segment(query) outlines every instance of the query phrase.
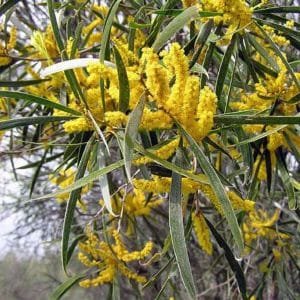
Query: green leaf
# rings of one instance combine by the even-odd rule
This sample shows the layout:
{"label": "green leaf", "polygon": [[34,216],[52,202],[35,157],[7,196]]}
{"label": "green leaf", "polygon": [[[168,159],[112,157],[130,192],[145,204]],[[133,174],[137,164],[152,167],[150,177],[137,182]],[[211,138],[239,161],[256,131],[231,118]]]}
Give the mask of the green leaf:
{"label": "green leaf", "polygon": [[[71,231],[71,227],[73,222],[73,218],[76,206],[77,201],[80,197],[81,191],[81,187],[73,190],[70,194],[66,209],[65,214],[62,233],[61,256],[62,260],[62,265],[65,272],[67,273],[67,270],[66,270],[69,259],[68,254],[68,249],[69,239]],[[75,182],[82,178],[84,176],[89,159],[93,143],[94,143],[94,136],[92,136],[86,145],[80,161],[77,172],[75,176]]]}
{"label": "green leaf", "polygon": [[66,116],[42,116],[40,117],[27,117],[15,119],[4,121],[0,121],[0,130],[4,130],[11,129],[17,127],[32,125],[43,124],[51,122],[58,122],[70,120],[74,119],[74,117]]}
{"label": "green leaf", "polygon": [[236,144],[232,145],[232,147],[239,146],[255,142],[256,141],[266,137],[287,127],[287,125],[282,125],[277,127],[266,131],[260,134],[254,136],[248,139],[242,141]]}
{"label": "green leaf", "polygon": [[[47,0],[49,15],[52,28],[56,43],[61,55],[63,60],[69,59],[68,58],[68,56],[64,50],[65,50],[64,43],[60,32],[55,13],[52,0]],[[70,86],[70,87],[77,98],[81,100],[81,101],[85,103],[85,100],[81,89],[74,72],[73,70],[69,70],[64,72]]]}
{"label": "green leaf", "polygon": [[293,70],[297,70],[298,65],[300,64],[300,60],[296,60],[288,63],[290,64],[290,65]]}
{"label": "green leaf", "polygon": [[291,99],[286,102],[289,104],[296,104],[300,102],[300,93],[297,94],[291,98]]}
{"label": "green leaf", "polygon": [[208,184],[208,181],[205,175],[201,174],[194,174],[184,169],[179,167],[172,163],[166,160],[160,158],[154,154],[142,148],[139,144],[135,143],[135,149],[140,153],[150,158],[155,162],[167,169],[177,173],[181,175],[194,180],[198,182]]}
{"label": "green leaf", "polygon": [[185,10],[181,9],[161,9],[159,10],[154,10],[153,13],[154,14],[168,16],[177,16],[183,12]]}
{"label": "green leaf", "polygon": [[118,280],[118,278],[116,278],[113,280],[112,287],[112,291],[111,300],[121,300],[120,293],[120,286]]}
{"label": "green leaf", "polygon": [[46,81],[48,81],[51,79],[38,79],[36,80],[29,80],[21,81],[23,80],[17,81],[0,81],[0,87],[11,87],[15,88],[20,87],[29,86],[42,83]]}
{"label": "green leaf", "polygon": [[144,96],[142,96],[141,99],[135,108],[131,113],[125,130],[124,149],[124,160],[126,173],[129,180],[130,182],[131,180],[131,165],[134,147],[134,143],[137,137],[139,125],[141,120],[144,108],[145,102]]}
{"label": "green leaf", "polygon": [[206,222],[215,238],[219,246],[224,250],[225,256],[230,266],[230,267],[234,274],[238,284],[240,291],[242,295],[243,299],[248,299],[247,297],[247,293],[246,282],[245,277],[243,271],[240,266],[230,248],[222,237],[217,231],[211,223],[205,218]]}
{"label": "green leaf", "polygon": [[228,115],[222,114],[224,115],[216,115],[214,118],[215,123],[220,124],[226,125],[245,124],[260,124],[271,125],[292,124],[299,124],[300,122],[300,115],[292,116],[256,116],[248,115],[238,116]]}
{"label": "green leaf", "polygon": [[120,160],[102,169],[92,172],[88,175],[82,178],[77,180],[72,184],[67,187],[68,188],[61,189],[53,193],[47,194],[43,196],[26,201],[26,202],[30,202],[35,201],[47,199],[66,193],[71,192],[88,184],[96,180],[101,176],[119,168],[123,166],[124,164],[124,160]]}
{"label": "green leaf", "polygon": [[[203,48],[209,37],[213,28],[214,23],[213,20],[209,20],[209,21],[202,25],[198,35],[195,41],[195,44],[197,48],[193,51],[193,56],[189,64],[189,68],[191,69],[196,63],[203,49]],[[201,67],[205,70],[205,69],[202,65]],[[208,78],[208,74],[206,73],[207,78]]]}
{"label": "green leaf", "polygon": [[51,300],[58,300],[71,288],[82,279],[87,275],[77,275],[68,279],[56,288],[49,298]]}
{"label": "green leaf", "polygon": [[281,180],[282,180],[283,184],[288,196],[288,201],[289,209],[294,210],[298,207],[295,194],[294,187],[291,180],[292,179],[287,170],[285,164],[284,159],[279,151],[276,152],[277,160],[277,164]]}
{"label": "green leaf", "polygon": [[9,0],[7,1],[0,6],[0,17],[7,11],[21,0]]}
{"label": "green leaf", "polygon": [[244,250],[243,249],[243,240],[241,232],[235,215],[228,197],[219,177],[218,176],[214,168],[208,160],[202,150],[193,138],[177,123],[177,125],[180,130],[189,143],[192,151],[195,155],[200,166],[203,171],[207,176],[212,188],[213,188],[214,192],[221,204],[224,214],[224,215],[227,220],[230,229],[234,239],[240,251]]}
{"label": "green leaf", "polygon": [[[154,9],[153,14],[163,15],[172,16],[177,16],[183,12],[185,10],[181,9],[168,9],[164,10],[155,10]],[[221,16],[224,14],[222,13],[216,12],[204,11],[200,11],[198,12],[199,16],[204,18],[207,17]]]}
{"label": "green leaf", "polygon": [[5,97],[9,99],[22,100],[28,101],[32,103],[37,103],[35,104],[43,105],[49,108],[56,109],[79,116],[81,113],[63,105],[56,103],[45,98],[40,97],[22,92],[4,91],[0,91],[0,97]]}
{"label": "green leaf", "polygon": [[130,22],[129,25],[130,28],[133,29],[143,29],[151,27],[151,24],[141,24],[134,22]]}
{"label": "green leaf", "polygon": [[80,234],[82,235],[77,236],[72,242],[68,249],[67,258],[67,264],[68,264],[73,254],[75,249],[76,249],[76,245],[77,246],[79,241],[83,239],[85,236],[85,234]]}
{"label": "green leaf", "polygon": [[127,110],[129,105],[130,95],[130,90],[128,78],[126,68],[124,64],[121,56],[117,48],[118,47],[114,47],[114,51],[116,64],[118,74],[119,86],[119,111],[126,113]]}
{"label": "green leaf", "polygon": [[294,6],[290,5],[292,6],[280,6],[267,8],[259,9],[254,10],[254,13],[262,14],[277,13],[300,13],[300,6]]}
{"label": "green leaf", "polygon": [[[106,174],[103,175],[99,177],[99,181],[101,192],[104,202],[106,208],[111,215],[115,217],[117,216],[113,211],[111,203],[111,199],[108,180]],[[106,166],[105,148],[102,142],[101,144],[97,144],[97,151],[98,155],[97,159],[98,167],[99,170],[105,168]]]}
{"label": "green leaf", "polygon": [[60,33],[58,24],[57,22],[52,0],[47,0],[48,9],[49,13],[50,20],[54,36],[58,47],[61,52],[64,50],[64,44]]}
{"label": "green leaf", "polygon": [[[194,282],[191,268],[189,260],[185,239],[184,229],[181,199],[182,199],[181,182],[181,175],[173,171],[172,178],[171,187],[169,199],[169,222],[171,238],[174,252],[177,263],[182,281],[191,299],[196,299],[196,288]],[[175,164],[179,164],[182,168],[182,154],[178,148],[176,155]]]}
{"label": "green leaf", "polygon": [[[26,165],[16,168],[18,169],[26,169],[36,167],[41,163],[41,159],[40,161],[36,161],[32,163],[30,163]],[[64,154],[63,152],[57,154],[52,156],[45,159],[44,162],[45,163],[55,160]]]}
{"label": "green leaf", "polygon": [[257,18],[253,18],[253,19],[262,24],[265,24],[281,32],[286,35],[287,38],[292,37],[299,42],[299,32],[297,31],[282,25],[278,24],[274,22],[272,22],[265,20]]}
{"label": "green leaf", "polygon": [[283,134],[287,143],[290,148],[292,153],[295,157],[297,161],[300,161],[300,150],[297,146],[291,139],[288,133],[286,132],[288,131],[283,131]]}
{"label": "green leaf", "polygon": [[228,47],[227,48],[222,60],[219,70],[216,83],[216,94],[218,99],[218,103],[221,110],[224,111],[226,105],[222,99],[222,93],[224,86],[226,75],[228,74],[229,66],[231,59],[232,56],[236,50],[236,48],[237,34],[234,34],[232,38]]}
{"label": "green leaf", "polygon": [[158,52],[173,35],[182,28],[183,28],[185,24],[191,21],[199,16],[198,12],[198,8],[196,6],[192,6],[183,11],[182,13],[177,16],[164,28],[162,32],[159,33],[155,41],[152,46],[153,50],[157,52]]}
{"label": "green leaf", "polygon": [[39,163],[33,175],[33,177],[31,181],[29,197],[31,197],[36,183],[40,173],[42,167],[46,159],[46,157],[48,153],[49,148],[46,148],[42,157],[42,158]]}
{"label": "green leaf", "polygon": [[276,62],[272,57],[265,49],[265,48],[260,45],[257,41],[255,37],[248,33],[246,33],[246,37],[247,36],[249,40],[252,45],[261,56],[277,71],[279,71],[279,68]]}
{"label": "green leaf", "polygon": [[107,51],[107,47],[109,47],[109,41],[111,28],[118,8],[121,1],[122,0],[116,0],[112,3],[106,18],[105,21],[102,38],[101,39],[101,47],[99,57],[101,63],[104,63],[106,51]]}

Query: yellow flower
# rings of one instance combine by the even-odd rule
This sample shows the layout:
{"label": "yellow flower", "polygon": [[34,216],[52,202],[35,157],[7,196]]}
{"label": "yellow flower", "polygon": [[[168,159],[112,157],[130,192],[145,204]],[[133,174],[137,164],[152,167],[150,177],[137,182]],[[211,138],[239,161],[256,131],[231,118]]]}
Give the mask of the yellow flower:
{"label": "yellow flower", "polygon": [[120,111],[109,111],[104,114],[104,118],[106,123],[109,127],[121,127],[126,125],[128,118],[129,117],[122,112]]}
{"label": "yellow flower", "polygon": [[125,212],[130,216],[146,216],[150,214],[151,210],[152,209],[160,205],[163,201],[162,199],[147,201],[147,199],[145,196],[144,191],[138,189],[134,189],[132,193],[128,194],[125,199],[124,206]]}
{"label": "yellow flower", "polygon": [[293,20],[288,20],[285,25],[287,25],[285,26],[292,29],[294,27],[295,23],[295,21]]}
{"label": "yellow flower", "polygon": [[209,228],[202,214],[202,213],[195,214],[197,213],[193,212],[192,215],[192,221],[194,230],[199,244],[202,249],[209,255],[213,254],[212,253],[213,248],[211,240]]}
{"label": "yellow flower", "polygon": [[69,133],[73,133],[78,132],[88,131],[92,129],[92,127],[89,123],[85,117],[80,117],[73,120],[68,121],[63,124],[63,129],[64,127],[65,132]]}
{"label": "yellow flower", "polygon": [[246,245],[251,246],[252,242],[261,237],[270,240],[274,241],[277,243],[283,239],[287,239],[290,237],[288,234],[277,232],[275,228],[272,228],[279,218],[280,211],[276,210],[272,217],[269,216],[266,211],[261,209],[257,210],[254,210],[250,212],[248,216],[244,220],[242,227],[245,241]]}
{"label": "yellow flower", "polygon": [[[268,136],[268,142],[267,147],[269,151],[274,151],[278,148],[285,144],[285,140],[284,135],[280,132],[274,132],[274,133]],[[268,127],[267,129],[269,129]]]}
{"label": "yellow flower", "polygon": [[198,4],[198,0],[182,0],[183,6],[183,7],[187,8],[185,7],[190,7]]}
{"label": "yellow flower", "polygon": [[59,57],[59,53],[58,49],[56,45],[56,41],[53,33],[51,25],[48,25],[45,32],[38,31],[34,31],[32,36],[31,39],[31,43],[33,47],[38,51],[37,56],[44,59],[45,57],[50,63],[54,58]]}
{"label": "yellow flower", "polygon": [[[125,214],[132,218],[133,217],[146,216],[150,215],[152,209],[157,207],[163,203],[163,199],[154,195],[149,199],[145,196],[145,191],[137,188],[136,188],[131,191],[127,193],[123,190],[120,191],[120,195],[115,195],[111,200],[112,208],[115,213],[120,214],[123,205],[123,207]],[[104,202],[101,198],[100,203],[101,206],[104,206]]]}
{"label": "yellow flower", "polygon": [[246,212],[250,212],[254,210],[255,202],[247,199],[244,200],[238,196],[235,192],[231,191],[230,190],[227,194],[232,205],[234,209],[238,209]]}
{"label": "yellow flower", "polygon": [[[277,45],[285,47],[289,45],[290,43],[290,41],[283,36],[276,33],[273,27],[266,25],[263,26],[263,27],[265,31],[269,34],[270,37]],[[293,23],[288,23],[291,24]]]}
{"label": "yellow flower", "polygon": [[167,113],[162,110],[155,110],[153,111],[148,108],[145,108],[143,112],[142,121],[141,119],[140,129],[148,130],[151,131],[157,129],[168,129],[172,127],[173,123],[173,121]]}
{"label": "yellow flower", "polygon": [[[195,193],[200,190],[211,202],[215,207],[220,214],[224,216],[224,213],[221,204],[216,196],[214,191],[212,187],[208,184],[204,184],[193,180],[188,178],[182,178],[182,192],[186,195]],[[150,193],[167,193],[170,191],[171,179],[166,177],[152,176],[153,180],[137,179],[133,179],[133,185],[137,188]],[[232,205],[235,210],[242,210],[248,212],[253,211],[255,203],[249,200],[244,200],[238,196],[235,192],[229,191],[227,194]]]}
{"label": "yellow flower", "polygon": [[[261,181],[263,181],[267,179],[266,164],[265,160],[262,160],[260,163],[260,158],[258,157],[254,163],[253,168],[254,175],[257,172],[257,179]],[[259,168],[258,171],[257,170],[257,168]]]}
{"label": "yellow flower", "polygon": [[[169,141],[164,145],[163,145],[156,149],[157,148],[148,150],[157,156],[162,159],[167,159],[172,156],[175,152],[179,144],[179,138],[177,138],[170,141]],[[152,161],[153,160],[147,157],[140,157],[142,158],[135,159],[133,162],[133,164],[138,165],[143,165],[148,163]]]}
{"label": "yellow flower", "polygon": [[274,257],[275,261],[278,262],[281,260],[282,256],[282,254],[279,249],[275,248],[273,249],[272,250]]}
{"label": "yellow flower", "polygon": [[159,59],[158,54],[154,53],[153,49],[148,48],[144,48],[143,51],[142,62],[146,63],[145,64],[145,73],[147,77],[146,81],[146,85],[152,97],[156,100],[158,108],[163,107],[165,104],[169,96],[170,90],[167,70],[159,63]]}
{"label": "yellow flower", "polygon": [[[175,119],[198,141],[205,137],[213,126],[213,117],[216,112],[216,95],[207,86],[200,91],[199,77],[193,75],[189,75],[189,61],[183,50],[178,43],[172,43],[169,51],[163,51],[163,61],[165,68],[160,64],[158,55],[154,53],[152,49],[147,48],[143,50],[143,62],[145,63],[146,85],[149,91],[151,100],[153,100],[158,108],[167,113],[169,117],[166,124],[166,118],[158,119],[155,123],[155,128],[171,127],[171,120]],[[143,127],[147,130],[146,123]],[[161,126],[158,122],[162,122]]]}
{"label": "yellow flower", "polygon": [[210,87],[205,86],[200,92],[199,103],[197,109],[197,116],[198,120],[197,124],[198,130],[197,135],[199,140],[205,137],[212,128],[214,123],[213,121],[213,117],[216,112],[217,106],[217,99],[215,93],[211,91]]}
{"label": "yellow flower", "polygon": [[13,49],[15,47],[16,43],[17,34],[16,29],[17,28],[13,27],[10,32],[10,36],[7,44],[5,45],[4,46],[1,42],[0,45],[0,66],[5,66],[11,63],[12,60],[10,56],[9,58],[9,51]]}
{"label": "yellow flower", "polygon": [[[74,169],[68,169],[66,170],[60,171],[59,176],[50,178],[50,182],[55,185],[59,187],[61,189],[67,188],[69,186],[74,183],[76,173]],[[56,196],[57,203],[61,203],[66,202],[69,198],[69,192],[67,192]],[[82,188],[82,193],[87,193],[88,191],[88,187],[86,184],[86,186]],[[81,206],[81,208],[85,209],[83,205],[79,203],[79,206]]]}
{"label": "yellow flower", "polygon": [[214,21],[217,23],[223,22],[226,25],[228,25],[227,33],[224,35],[226,44],[230,40],[232,35],[237,28],[242,28],[248,25],[250,25],[252,16],[252,8],[249,7],[248,3],[244,0],[237,0],[233,1],[227,0],[201,0],[201,10],[205,11],[209,11],[221,13],[223,15],[214,17]]}
{"label": "yellow flower", "polygon": [[172,87],[170,93],[169,97],[164,105],[165,110],[178,120],[181,121],[182,107],[182,99],[184,99],[184,95],[185,87],[187,81],[188,75],[188,58],[184,54],[183,50],[178,43],[171,44],[169,52],[164,54],[164,63],[167,67],[169,72],[172,77],[175,76],[175,82]]}
{"label": "yellow flower", "polygon": [[105,242],[99,240],[97,236],[92,231],[89,226],[86,233],[88,239],[84,242],[79,243],[80,251],[77,258],[87,267],[99,267],[99,274],[94,278],[82,280],[79,284],[85,288],[102,285],[113,281],[117,274],[121,274],[126,277],[134,280],[140,283],[146,282],[146,277],[139,275],[126,266],[126,263],[143,259],[151,253],[154,244],[150,241],[147,242],[142,250],[129,252],[122,241],[119,233],[115,230],[112,231],[112,236],[116,242],[110,245]]}

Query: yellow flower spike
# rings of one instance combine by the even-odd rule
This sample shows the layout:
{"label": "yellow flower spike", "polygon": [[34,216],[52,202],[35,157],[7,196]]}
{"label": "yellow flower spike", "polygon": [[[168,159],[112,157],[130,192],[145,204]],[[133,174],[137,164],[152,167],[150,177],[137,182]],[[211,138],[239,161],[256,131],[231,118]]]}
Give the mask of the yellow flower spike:
{"label": "yellow flower spike", "polygon": [[128,49],[128,41],[125,39],[120,39],[120,37],[114,37],[116,38],[112,38],[113,43],[114,43],[118,50],[122,58],[123,62],[127,67],[134,64],[138,64],[139,59],[135,53]]}
{"label": "yellow flower spike", "polygon": [[[163,198],[156,199],[155,194],[151,199],[147,201],[144,190],[137,188],[129,192],[123,197],[124,190],[119,191],[121,195],[120,197],[116,195],[111,201],[112,205],[113,211],[120,213],[122,205],[125,214],[132,218],[133,217],[146,216],[150,215],[152,209],[157,207],[163,203]],[[104,206],[104,201],[101,199],[99,203],[102,206]]]}
{"label": "yellow flower spike", "polygon": [[144,48],[141,61],[145,63],[145,73],[147,77],[146,81],[146,85],[150,92],[153,98],[157,103],[158,107],[164,107],[166,102],[168,99],[170,93],[169,82],[168,78],[167,71],[159,62],[159,58],[157,54],[152,49],[148,48]]}
{"label": "yellow flower spike", "polygon": [[186,126],[187,130],[193,125],[196,112],[197,112],[197,107],[199,99],[200,87],[199,78],[195,76],[189,76],[187,80],[185,90],[184,89],[183,103],[181,109],[181,116],[179,120],[180,121]]}
{"label": "yellow flower spike", "polygon": [[[267,147],[269,151],[274,151],[278,148],[285,144],[285,140],[284,135],[280,132],[274,132],[274,133],[268,136],[268,142]],[[267,128],[268,131],[271,128]]]}
{"label": "yellow flower spike", "polygon": [[[179,144],[179,138],[177,138],[173,140],[164,145],[159,148],[151,150],[149,150],[149,151],[157,156],[162,159],[167,159],[172,156],[175,152]],[[140,157],[142,158],[135,159],[133,162],[133,164],[138,165],[143,165],[148,163],[152,161],[150,158],[146,157]]]}
{"label": "yellow flower spike", "polygon": [[[253,168],[254,175],[257,172],[257,179],[261,181],[265,181],[267,178],[266,167],[266,163],[264,159],[260,164],[260,157],[258,157],[254,163]],[[257,169],[259,166],[259,170],[257,171]]]}
{"label": "yellow flower spike", "polygon": [[120,111],[109,111],[104,114],[104,119],[108,127],[123,127],[126,125],[128,118],[129,117],[122,112]]}
{"label": "yellow flower spike", "polygon": [[231,203],[232,207],[237,210],[242,210],[246,212],[252,211],[254,210],[255,202],[247,199],[245,200],[244,200],[238,196],[235,192],[231,191],[230,190],[227,194]]}
{"label": "yellow flower spike", "polygon": [[78,132],[87,131],[91,130],[93,128],[91,124],[89,124],[88,120],[84,117],[83,117],[76,118],[78,119],[68,121],[63,124],[63,127],[66,133],[74,133]]}
{"label": "yellow flower spike", "polygon": [[13,49],[16,45],[17,39],[17,31],[15,27],[12,27],[10,31],[10,35],[9,40],[7,45],[7,49],[9,50]]}
{"label": "yellow flower spike", "polygon": [[139,275],[136,273],[130,270],[130,269],[123,265],[121,265],[120,264],[119,269],[123,275],[130,279],[132,279],[138,282],[139,283],[145,283],[147,281],[146,277]]}
{"label": "yellow flower spike", "polygon": [[274,257],[275,261],[277,262],[281,261],[282,255],[282,254],[279,249],[275,248],[273,249],[272,250]]}
{"label": "yellow flower spike", "polygon": [[109,9],[110,8],[104,5],[99,5],[93,4],[92,6],[92,10],[100,14],[104,17],[108,14]]}
{"label": "yellow flower spike", "polygon": [[197,215],[194,211],[192,214],[192,222],[193,226],[198,242],[200,246],[208,255],[212,255],[213,248],[211,240],[209,228],[201,212],[200,211]]}
{"label": "yellow flower spike", "polygon": [[[200,183],[188,178],[182,178],[182,192],[187,195],[195,193],[200,190],[206,198],[210,201],[221,215],[224,215],[223,210],[221,204],[215,194],[211,186],[207,184]],[[153,180],[137,179],[133,179],[133,184],[135,188],[140,189],[146,192],[153,193],[166,193],[170,192],[171,178],[155,176],[152,176]],[[228,196],[234,209],[238,210],[242,210],[248,212],[253,211],[255,203],[253,201],[241,199],[235,192],[229,190]]]}
{"label": "yellow flower spike", "polygon": [[131,193],[127,194],[125,199],[124,208],[125,212],[130,216],[136,216],[134,217],[143,216],[148,216],[150,213],[152,208],[154,208],[160,205],[163,201],[162,199],[148,201],[148,204],[143,190],[135,188]]}
{"label": "yellow flower spike", "polygon": [[183,7],[185,8],[193,6],[198,4],[198,0],[182,0]]}
{"label": "yellow flower spike", "polygon": [[[126,262],[130,262],[143,259],[151,253],[153,246],[152,242],[147,242],[142,250],[138,251],[129,252],[122,241],[120,235],[117,230],[112,230],[111,234],[115,241],[116,242],[109,246],[106,242],[101,242],[98,238],[92,231],[90,227],[88,227],[86,232],[87,240],[78,244],[81,252],[79,254],[79,258],[85,265],[90,266],[91,264],[94,266],[98,266],[100,270],[97,276],[94,278],[82,280],[79,285],[86,288],[93,286],[97,286],[112,282],[116,276],[120,273],[126,277],[134,280],[140,283],[146,282],[146,278],[137,274],[137,273],[126,266]],[[91,256],[91,260],[87,258],[87,255]]]}
{"label": "yellow flower spike", "polygon": [[38,51],[38,57],[42,58],[46,58],[51,64],[53,58],[58,57],[59,55],[58,48],[57,50],[55,39],[50,25],[48,25],[45,32],[38,31],[34,31],[32,36],[31,39],[31,43],[34,48]]}
{"label": "yellow flower spike", "polygon": [[123,254],[122,259],[123,261],[128,262],[135,260],[140,260],[144,258],[150,254],[153,248],[153,243],[150,241],[148,241],[145,245],[143,249],[140,251],[136,251],[129,253]]}
{"label": "yellow flower spike", "polygon": [[133,184],[136,189],[138,189],[142,190],[146,192],[153,193],[164,193],[169,192],[170,186],[170,179],[166,177],[153,176],[153,180],[138,179],[134,178],[133,180]]}
{"label": "yellow flower spike", "polygon": [[189,73],[188,72],[188,58],[184,54],[183,50],[178,43],[174,43],[170,45],[170,50],[164,57],[164,62],[168,68],[175,77],[175,82],[171,89],[170,95],[164,106],[165,110],[171,114],[175,118],[181,122],[182,110],[182,101],[184,94],[185,87]]}
{"label": "yellow flower spike", "polygon": [[[75,171],[72,169],[68,169],[66,170],[60,171],[59,176],[50,178],[50,182],[55,185],[56,185],[62,189],[63,189],[74,183],[75,177]],[[56,199],[58,203],[61,203],[67,201],[69,197],[69,193],[68,192],[56,196]],[[82,193],[87,193],[88,191],[88,186],[84,186],[82,190]]]}
{"label": "yellow flower spike", "polygon": [[140,126],[141,129],[149,130],[149,131],[157,129],[167,129],[171,128],[173,124],[173,120],[171,118],[167,113],[162,110],[151,111],[149,108],[145,108],[143,112],[143,114]]}
{"label": "yellow flower spike", "polygon": [[[284,233],[278,232],[273,228],[272,228],[278,220],[280,212],[281,211],[277,209],[274,214],[270,217],[265,210],[260,209],[258,210],[254,210],[250,212],[248,216],[244,220],[242,227],[245,241],[245,243],[249,246],[256,240],[261,237],[275,242],[273,243],[279,245],[284,245],[283,239],[289,239],[290,237],[289,235]],[[246,247],[248,252],[250,251],[250,247]]]}
{"label": "yellow flower spike", "polygon": [[103,24],[103,20],[99,18],[98,18],[94,20],[90,23],[90,24],[84,27],[83,28],[82,30],[83,34],[87,35],[93,31],[96,27]]}
{"label": "yellow flower spike", "polygon": [[112,282],[115,276],[116,272],[112,265],[108,267],[101,271],[97,277],[93,279],[88,279],[80,281],[79,284],[82,288],[96,287],[103,284]]}
{"label": "yellow flower spike", "polygon": [[197,116],[198,120],[197,125],[198,134],[198,139],[204,138],[212,128],[214,123],[213,118],[217,108],[217,99],[216,94],[208,87],[206,86],[200,91],[199,102],[197,109]]}
{"label": "yellow flower spike", "polygon": [[295,21],[293,20],[288,20],[285,25],[287,27],[291,29],[293,29],[293,28],[295,25]]}
{"label": "yellow flower spike", "polygon": [[0,66],[5,66],[11,63],[12,59],[9,56],[9,51],[13,49],[15,47],[16,43],[17,35],[16,28],[14,27],[12,27],[10,31],[10,36],[7,45],[0,43]]}
{"label": "yellow flower spike", "polygon": [[232,35],[237,28],[242,28],[248,25],[250,25],[252,16],[252,9],[245,0],[237,0],[233,1],[225,0],[202,0],[200,6],[201,4],[201,10],[222,13],[222,15],[214,17],[215,24],[222,22],[227,25],[228,25],[228,29],[225,35],[225,40],[226,42],[230,40]]}
{"label": "yellow flower spike", "polygon": [[279,46],[285,47],[289,46],[290,42],[290,41],[283,36],[276,33],[273,27],[267,25],[263,25],[264,30],[268,33],[270,37],[274,42],[275,43]]}

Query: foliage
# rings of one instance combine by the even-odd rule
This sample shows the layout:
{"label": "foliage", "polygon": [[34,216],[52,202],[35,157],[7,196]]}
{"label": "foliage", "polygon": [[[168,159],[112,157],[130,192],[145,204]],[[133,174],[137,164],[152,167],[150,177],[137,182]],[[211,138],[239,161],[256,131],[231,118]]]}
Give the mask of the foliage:
{"label": "foliage", "polygon": [[[78,282],[80,287],[92,289],[98,286],[110,298],[116,299],[125,293],[130,297],[193,299],[203,296],[222,297],[227,292],[228,298],[263,299],[267,293],[278,294],[284,298],[296,298],[300,292],[296,282],[299,272],[299,199],[300,117],[299,112],[300,90],[299,55],[300,45],[298,16],[300,7],[291,2],[284,5],[279,1],[212,0],[160,1],[61,1],[47,0],[47,3],[36,1],[4,1],[0,7],[3,40],[0,46],[0,98],[2,142],[9,150],[13,171],[18,173],[13,164],[16,150],[30,162],[21,168],[34,170],[26,204],[47,211],[47,206],[38,206],[47,201],[65,214],[61,238],[62,268],[70,278],[53,292],[52,299],[58,299]],[[76,256],[81,263],[81,271],[72,268]],[[42,194],[40,185],[55,192]],[[20,14],[26,9],[28,15]]]}

